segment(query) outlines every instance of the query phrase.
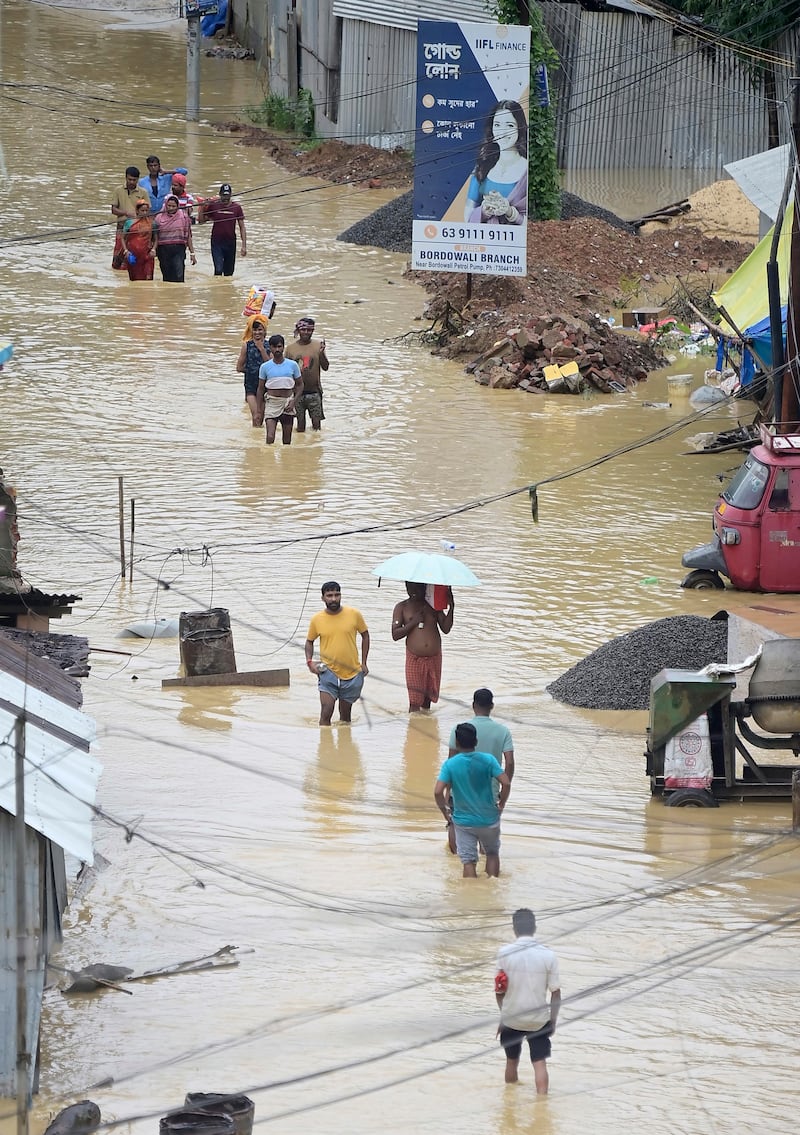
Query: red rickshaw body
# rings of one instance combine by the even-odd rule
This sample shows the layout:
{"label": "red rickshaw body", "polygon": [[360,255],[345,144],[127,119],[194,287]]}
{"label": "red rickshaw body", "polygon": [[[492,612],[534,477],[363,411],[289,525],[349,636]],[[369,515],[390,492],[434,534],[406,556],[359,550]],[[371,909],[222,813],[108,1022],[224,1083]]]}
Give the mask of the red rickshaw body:
{"label": "red rickshaw body", "polygon": [[719,540],[728,575],[734,587],[742,590],[772,592],[800,592],[800,435],[779,435],[762,426],[762,443],[751,450],[746,461],[719,498],[714,511],[714,531]]}

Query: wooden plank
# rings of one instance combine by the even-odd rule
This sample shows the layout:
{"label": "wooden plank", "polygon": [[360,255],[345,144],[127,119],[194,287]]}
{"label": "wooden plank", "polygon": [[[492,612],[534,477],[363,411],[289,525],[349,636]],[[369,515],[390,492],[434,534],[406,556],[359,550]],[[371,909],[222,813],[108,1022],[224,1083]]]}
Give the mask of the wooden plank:
{"label": "wooden plank", "polygon": [[61,702],[76,709],[82,705],[82,694],[80,685],[75,679],[71,678],[57,665],[48,659],[39,656],[26,649],[26,645],[15,637],[7,636],[0,630],[0,670],[19,679],[26,688],[33,688],[47,694]]}
{"label": "wooden plank", "polygon": [[162,688],[173,687],[218,686],[281,687],[288,687],[290,683],[290,673],[288,668],[282,669],[202,675],[162,680]]}

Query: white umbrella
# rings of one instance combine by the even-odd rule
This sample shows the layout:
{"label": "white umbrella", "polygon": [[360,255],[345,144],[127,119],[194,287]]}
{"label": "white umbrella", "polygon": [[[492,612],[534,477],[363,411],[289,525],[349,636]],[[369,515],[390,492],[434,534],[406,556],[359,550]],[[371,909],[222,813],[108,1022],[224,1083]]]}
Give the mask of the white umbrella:
{"label": "white umbrella", "polygon": [[384,578],[396,580],[448,586],[480,586],[481,582],[465,564],[452,556],[421,552],[405,552],[392,557],[374,568],[372,574]]}

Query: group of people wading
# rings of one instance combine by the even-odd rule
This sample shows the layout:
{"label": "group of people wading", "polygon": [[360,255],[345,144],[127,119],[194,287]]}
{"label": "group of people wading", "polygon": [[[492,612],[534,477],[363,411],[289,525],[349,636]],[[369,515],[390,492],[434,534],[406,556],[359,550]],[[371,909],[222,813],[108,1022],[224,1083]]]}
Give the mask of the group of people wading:
{"label": "group of people wading", "polygon": [[232,189],[229,183],[221,184],[218,197],[206,199],[187,193],[187,169],[163,170],[159,158],[151,154],[147,159],[147,174],[142,177],[137,166],[128,166],[125,172],[125,185],[114,193],[110,211],[117,219],[116,237],[112,258],[112,269],[127,270],[130,280],[153,281],[156,258],[159,263],[164,282],[183,284],[187,251],[194,266],[197,262],[193,241],[192,225],[212,221],[211,252],[215,275],[231,276],[234,270],[237,248],[237,226],[241,240],[241,256],[247,256],[246,232],[242,205],[232,201]]}
{"label": "group of people wading", "polygon": [[294,327],[294,340],[287,347],[284,336],[275,333],[267,338],[269,317],[263,313],[248,317],[236,366],[236,371],[244,376],[245,400],[250,410],[253,428],[266,428],[266,444],[273,444],[280,423],[282,444],[290,445],[295,421],[298,433],[305,433],[308,418],[314,431],[319,431],[324,417],[321,372],[329,370],[325,339],[314,340],[315,320],[309,316],[299,319]]}
{"label": "group of people wading", "polygon": [[[450,848],[461,859],[463,878],[476,878],[479,856],[484,854],[486,875],[495,878],[500,874],[500,824],[515,772],[514,745],[509,727],[491,716],[494,705],[492,690],[484,687],[473,692],[472,718],[455,725],[449,737],[449,751],[434,785],[433,799],[445,818]],[[535,938],[536,919],[532,911],[524,907],[513,914],[515,941],[500,949],[495,964],[495,993],[501,1016],[497,1035],[506,1057],[505,1082],[516,1084],[523,1043],[527,1041],[537,1094],[546,1094],[550,1086],[547,1065],[561,1001],[559,970],[556,955]],[[370,633],[361,611],[342,604],[340,583],[329,579],[321,588],[324,609],[311,618],[305,643],[306,665],[318,684],[321,726],[330,726],[337,703],[341,723],[350,724],[353,704],[360,699],[369,669]],[[437,611],[425,599],[425,585],[407,582],[408,599],[396,604],[392,619],[392,639],[406,639],[406,677],[410,712],[426,709],[438,700],[441,671],[441,632],[449,633],[453,623],[452,591],[445,611]],[[320,640],[319,659],[314,658],[316,640]]]}

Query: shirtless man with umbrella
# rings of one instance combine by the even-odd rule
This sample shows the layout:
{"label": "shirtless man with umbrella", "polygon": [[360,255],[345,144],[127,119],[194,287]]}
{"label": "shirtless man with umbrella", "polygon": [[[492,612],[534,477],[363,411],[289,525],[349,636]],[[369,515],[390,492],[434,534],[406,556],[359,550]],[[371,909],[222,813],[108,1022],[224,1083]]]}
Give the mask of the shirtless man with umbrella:
{"label": "shirtless man with umbrella", "polygon": [[[480,587],[480,581],[466,565],[452,556],[413,551],[398,554],[375,567],[371,573],[381,578],[405,581],[408,598],[396,604],[392,618],[392,637],[394,641],[406,640],[406,681],[409,697],[409,713],[426,709],[438,700],[441,676],[441,633],[448,634],[453,627],[454,605],[452,586]],[[427,584],[434,587],[433,604],[426,600]],[[456,546],[443,541],[443,547],[450,552]]]}
{"label": "shirtless man with umbrella", "polygon": [[454,615],[454,602],[452,590],[448,588],[448,606],[443,610],[437,611],[426,600],[426,583],[406,581],[407,599],[395,605],[392,620],[392,638],[396,641],[406,639],[406,655],[405,672],[409,701],[409,713],[431,708],[431,704],[438,701],[441,681],[442,656],[441,651],[441,633],[448,634],[452,628]]}

